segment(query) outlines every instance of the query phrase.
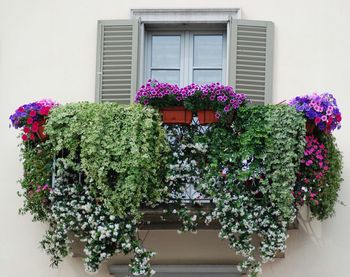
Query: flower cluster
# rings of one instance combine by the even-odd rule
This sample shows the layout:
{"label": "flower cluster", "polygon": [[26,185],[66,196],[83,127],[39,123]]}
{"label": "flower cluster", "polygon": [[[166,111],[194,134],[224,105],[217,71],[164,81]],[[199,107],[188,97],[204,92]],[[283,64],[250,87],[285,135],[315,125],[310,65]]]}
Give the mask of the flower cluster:
{"label": "flower cluster", "polygon": [[318,139],[312,135],[308,135],[310,136],[306,136],[306,144],[304,152],[304,156],[300,163],[300,170],[297,175],[297,179],[293,194],[296,200],[296,204],[302,205],[305,203],[314,205],[318,205],[317,195],[321,192],[322,188],[322,181],[325,174],[329,169],[327,158],[327,150],[322,142],[321,144]]}
{"label": "flower cluster", "polygon": [[42,247],[51,257],[52,266],[58,266],[62,259],[69,254],[72,240],[70,234],[74,234],[81,241],[85,242],[84,251],[86,256],[84,260],[85,264],[85,268],[87,272],[97,272],[101,262],[107,260],[115,254],[121,252],[125,254],[133,252],[134,256],[130,265],[132,273],[136,275],[144,274],[146,276],[150,276],[155,273],[150,267],[149,260],[155,253],[145,250],[137,239],[136,221],[133,219],[126,219],[122,220],[110,213],[102,203],[98,203],[95,198],[90,189],[91,184],[85,184],[81,182],[79,175],[70,168],[64,159],[58,159],[56,164],[57,168],[57,173],[53,188],[50,192],[50,202],[52,203],[48,217],[50,228],[46,233],[44,238],[41,242]]}
{"label": "flower cluster", "polygon": [[224,113],[228,113],[239,108],[241,106],[246,103],[247,98],[245,94],[235,93],[232,87],[223,85],[219,83],[206,84],[204,85],[191,84],[182,88],[168,83],[161,83],[155,80],[149,80],[146,84],[140,87],[135,99],[135,103],[140,103],[144,105],[150,105],[159,108],[171,106],[184,106],[193,111],[208,109],[215,110],[217,113],[217,117],[219,117]]}
{"label": "flower cluster", "polygon": [[167,83],[161,83],[156,80],[148,80],[146,84],[141,86],[136,95],[135,102],[140,103],[144,105],[150,105],[154,107],[160,108],[170,106],[176,106],[183,105],[183,101],[187,96],[187,91],[178,87],[179,86]]}
{"label": "flower cluster", "polygon": [[199,86],[200,85],[192,84],[184,88],[187,92],[188,97],[185,103],[185,107],[193,111],[210,109],[216,111],[216,115],[218,118],[223,115],[228,114],[242,106],[247,102],[247,98],[245,94],[238,93],[234,92],[233,87],[223,85],[219,83],[212,83]]}
{"label": "flower cluster", "polygon": [[299,96],[293,99],[289,103],[290,105],[295,107],[297,111],[304,113],[307,119],[315,123],[315,124],[319,130],[329,133],[335,129],[341,127],[340,123],[342,118],[336,100],[332,94],[328,93],[318,94],[314,93],[314,94],[303,96]]}
{"label": "flower cluster", "polygon": [[17,129],[19,128],[23,128],[22,140],[24,141],[31,140],[35,140],[38,135],[38,130],[39,132],[40,125],[44,124],[45,119],[49,113],[52,108],[58,105],[55,101],[44,99],[39,101],[34,102],[20,106],[10,117],[11,122],[13,127]]}

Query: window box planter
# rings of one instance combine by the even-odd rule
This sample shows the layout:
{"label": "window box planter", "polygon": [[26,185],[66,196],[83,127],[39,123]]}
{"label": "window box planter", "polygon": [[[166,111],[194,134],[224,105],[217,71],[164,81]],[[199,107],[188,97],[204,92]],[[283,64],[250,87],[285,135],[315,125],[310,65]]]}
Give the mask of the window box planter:
{"label": "window box planter", "polygon": [[186,109],[182,106],[172,106],[174,107],[169,107],[160,109],[161,114],[162,114],[163,123],[168,124],[175,124],[190,125],[193,116],[192,111],[190,111]]}
{"label": "window box planter", "polygon": [[215,123],[219,122],[219,120],[215,115],[215,111],[213,110],[199,110],[197,111],[199,123],[202,125],[211,124],[211,123]]}

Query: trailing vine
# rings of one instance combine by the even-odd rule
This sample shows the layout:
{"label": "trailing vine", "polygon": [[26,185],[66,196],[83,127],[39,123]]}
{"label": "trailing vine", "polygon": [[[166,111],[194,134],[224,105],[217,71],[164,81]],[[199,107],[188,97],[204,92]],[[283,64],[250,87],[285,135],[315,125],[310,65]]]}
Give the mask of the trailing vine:
{"label": "trailing vine", "polygon": [[261,261],[266,262],[272,260],[276,253],[285,250],[285,241],[287,237],[287,227],[295,218],[294,200],[292,194],[300,159],[303,154],[304,145],[305,121],[302,116],[288,106],[272,106],[248,107],[239,110],[237,121],[234,127],[235,135],[229,130],[214,129],[207,138],[209,153],[209,166],[202,189],[213,198],[214,205],[213,218],[219,219],[221,226],[220,237],[228,240],[231,247],[235,249],[237,253],[247,257],[241,264],[240,269],[249,272],[251,276],[256,276],[260,270],[260,262],[253,257],[255,248],[252,242],[252,234],[258,234],[261,238],[260,253]]}
{"label": "trailing vine", "polygon": [[102,194],[102,200],[112,213],[119,217],[131,216],[139,218],[140,214],[139,210],[141,203],[154,205],[161,200],[166,190],[163,184],[165,176],[165,166],[167,162],[168,150],[165,138],[165,134],[160,122],[159,114],[154,110],[137,105],[127,106],[108,104],[101,105],[88,103],[82,103],[63,106],[54,110],[45,130],[50,137],[50,142],[56,153],[67,151],[66,161],[71,165],[76,165],[78,159],[81,164],[81,168],[86,177],[95,181],[92,190],[99,189]]}
{"label": "trailing vine", "polygon": [[328,169],[319,183],[320,191],[316,197],[317,201],[317,205],[310,205],[311,212],[316,218],[320,220],[324,220],[335,214],[335,205],[338,201],[338,195],[340,187],[341,182],[343,181],[342,176],[342,156],[339,149],[332,134],[320,134],[320,141],[322,141],[324,145],[327,150],[327,163]]}

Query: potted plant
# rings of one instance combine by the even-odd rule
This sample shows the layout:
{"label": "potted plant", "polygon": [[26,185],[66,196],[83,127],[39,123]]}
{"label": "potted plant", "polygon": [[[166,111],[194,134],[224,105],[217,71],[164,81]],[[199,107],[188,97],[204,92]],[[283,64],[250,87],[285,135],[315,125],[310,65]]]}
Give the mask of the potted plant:
{"label": "potted plant", "polygon": [[44,99],[39,101],[26,104],[21,106],[10,116],[11,124],[15,129],[23,128],[22,140],[25,141],[29,140],[32,141],[39,140],[43,141],[48,138],[44,132],[44,127],[47,117],[49,113],[52,108],[59,105],[51,100]]}
{"label": "potted plant", "polygon": [[184,105],[184,101],[187,97],[186,90],[180,88],[176,85],[171,84],[167,83],[161,83],[156,80],[148,80],[146,84],[140,87],[137,93],[135,101],[136,103],[140,103],[144,105],[149,105],[153,107],[158,108],[162,116],[163,122],[166,124],[180,124],[189,125],[192,120],[192,111],[185,109]]}
{"label": "potted plant", "polygon": [[332,132],[335,128],[339,129],[341,127],[340,123],[342,118],[338,107],[335,99],[332,94],[328,93],[318,94],[315,93],[311,95],[299,96],[293,99],[289,103],[289,105],[294,106],[298,112],[303,112],[307,120],[306,125],[307,133],[310,134],[314,133],[316,126],[319,131],[328,133]]}
{"label": "potted plant", "polygon": [[244,94],[235,93],[232,87],[223,85],[219,83],[213,83],[200,86],[194,84],[188,85],[185,89],[187,92],[187,97],[185,101],[185,107],[193,111],[197,111],[197,113],[200,124],[207,124],[219,122],[220,117],[224,123],[225,122],[231,124],[236,114],[236,110],[240,107],[245,105],[247,101]]}

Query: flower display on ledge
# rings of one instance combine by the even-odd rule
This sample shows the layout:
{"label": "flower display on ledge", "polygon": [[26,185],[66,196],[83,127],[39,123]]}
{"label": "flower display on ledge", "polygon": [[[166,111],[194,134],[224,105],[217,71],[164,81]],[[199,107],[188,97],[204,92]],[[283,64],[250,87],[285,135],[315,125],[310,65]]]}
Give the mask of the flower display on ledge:
{"label": "flower display on ledge", "polygon": [[[276,253],[285,252],[288,224],[293,222],[300,206],[306,205],[310,208],[312,216],[322,220],[334,215],[342,176],[342,155],[330,130],[340,127],[341,117],[334,98],[327,95],[312,95],[316,99],[329,99],[306,102],[309,96],[295,98],[289,105],[276,105],[244,106],[247,102],[245,95],[235,93],[233,88],[216,83],[205,85],[192,84],[183,88],[150,80],[138,93],[136,101],[147,106],[135,105],[128,106],[115,103],[73,103],[54,108],[58,105],[50,100],[43,100],[20,106],[10,118],[12,127],[22,128],[23,138],[21,150],[24,173],[19,194],[23,199],[22,214],[31,213],[34,219],[47,223],[49,227],[40,244],[51,257],[52,266],[56,266],[69,254],[71,245],[70,233],[84,244],[85,264],[87,272],[98,272],[101,263],[116,254],[121,253],[135,255],[130,264],[130,274],[149,276],[154,275],[149,259],[156,253],[145,248],[137,233],[139,226],[152,223],[144,215],[142,208],[161,208],[163,212],[160,219],[169,214],[180,223],[180,231],[196,232],[204,224],[208,225],[214,221],[219,223],[219,238],[227,240],[231,248],[244,257],[239,267],[251,277],[258,277],[262,263],[274,260]],[[162,123],[158,111],[148,105],[161,109],[177,104],[178,111],[196,112],[200,123],[199,112],[208,109],[220,118],[220,123],[212,128],[199,128],[192,126],[166,125],[163,114]],[[305,118],[315,121],[319,114],[314,115],[310,109],[327,115],[324,131],[305,134]],[[46,120],[45,128],[48,140],[43,144],[39,132]],[[208,209],[202,210],[200,200],[211,201]],[[259,249],[253,242],[253,234],[261,238]],[[230,116],[235,120],[235,125],[227,124]],[[337,123],[333,127],[332,115]]]}
{"label": "flower display on ledge", "polygon": [[341,127],[340,123],[342,118],[336,100],[332,94],[328,93],[318,94],[314,93],[314,94],[296,97],[289,102],[289,105],[294,106],[298,112],[303,112],[308,120],[314,123],[317,128],[322,131],[329,133],[335,129],[339,129]]}
{"label": "flower display on ledge", "polygon": [[183,106],[187,109],[195,112],[199,110],[214,110],[216,113],[216,117],[218,118],[235,110],[242,106],[247,102],[247,98],[245,94],[235,93],[232,87],[218,83],[204,84],[206,85],[191,84],[181,88],[176,85],[158,82],[157,80],[148,80],[146,84],[140,87],[136,95],[135,102],[152,106],[156,108],[162,108],[172,106]]}
{"label": "flower display on ledge", "polygon": [[19,128],[23,128],[22,140],[25,141],[30,140],[34,140],[40,137],[39,130],[40,132],[40,127],[44,122],[50,111],[54,107],[59,105],[55,102],[49,99],[43,99],[38,101],[26,104],[19,107],[15,112],[15,113],[10,116],[11,124],[14,128],[18,129]]}

